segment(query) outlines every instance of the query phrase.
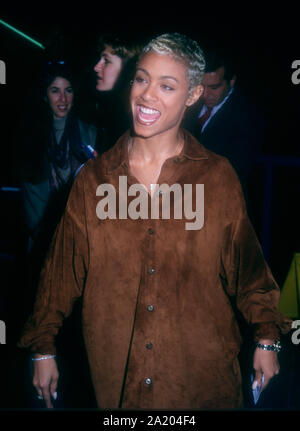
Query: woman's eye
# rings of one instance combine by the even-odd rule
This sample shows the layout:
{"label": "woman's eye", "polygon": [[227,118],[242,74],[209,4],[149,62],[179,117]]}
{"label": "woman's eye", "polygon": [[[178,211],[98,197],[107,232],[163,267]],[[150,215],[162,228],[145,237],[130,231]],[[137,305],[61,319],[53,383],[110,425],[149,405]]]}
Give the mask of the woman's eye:
{"label": "woman's eye", "polygon": [[71,88],[67,88],[66,90],[69,94],[73,94],[73,89]]}
{"label": "woman's eye", "polygon": [[143,78],[139,76],[136,76],[134,80],[134,81],[138,83],[143,83],[147,81]]}
{"label": "woman's eye", "polygon": [[173,91],[174,89],[174,88],[169,86],[169,85],[164,84],[160,87],[164,88],[162,89],[168,91]]}

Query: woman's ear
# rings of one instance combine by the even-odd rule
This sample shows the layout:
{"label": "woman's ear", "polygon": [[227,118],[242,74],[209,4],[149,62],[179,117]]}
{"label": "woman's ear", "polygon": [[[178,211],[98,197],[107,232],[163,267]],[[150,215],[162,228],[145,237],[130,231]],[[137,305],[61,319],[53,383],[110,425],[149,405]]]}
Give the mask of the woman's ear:
{"label": "woman's ear", "polygon": [[192,104],[196,103],[203,93],[204,87],[201,85],[197,85],[199,86],[194,87],[191,92],[186,102],[186,106],[188,107],[194,105]]}

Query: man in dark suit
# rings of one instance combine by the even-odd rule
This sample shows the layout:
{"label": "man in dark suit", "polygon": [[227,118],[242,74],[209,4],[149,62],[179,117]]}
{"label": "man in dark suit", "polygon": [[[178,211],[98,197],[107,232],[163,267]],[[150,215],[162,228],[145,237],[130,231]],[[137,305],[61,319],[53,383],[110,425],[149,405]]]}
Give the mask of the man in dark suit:
{"label": "man in dark suit", "polygon": [[186,115],[183,126],[188,130],[208,149],[228,158],[238,174],[246,197],[248,196],[250,179],[256,164],[257,159],[262,150],[264,138],[264,124],[257,108],[242,93],[236,84],[237,78],[230,62],[214,50],[207,55],[206,71],[202,83],[204,87],[203,95],[199,101]]}

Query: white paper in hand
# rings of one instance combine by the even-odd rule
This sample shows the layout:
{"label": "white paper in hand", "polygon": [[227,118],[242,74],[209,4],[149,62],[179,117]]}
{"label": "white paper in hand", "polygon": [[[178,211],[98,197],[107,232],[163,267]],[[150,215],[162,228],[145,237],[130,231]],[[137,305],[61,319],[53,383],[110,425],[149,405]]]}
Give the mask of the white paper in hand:
{"label": "white paper in hand", "polygon": [[251,377],[252,386],[252,390],[253,396],[254,404],[257,404],[258,401],[262,390],[262,386],[264,381],[264,375],[262,375],[262,379],[260,384],[259,385],[257,381],[254,381],[254,374],[252,374]]}

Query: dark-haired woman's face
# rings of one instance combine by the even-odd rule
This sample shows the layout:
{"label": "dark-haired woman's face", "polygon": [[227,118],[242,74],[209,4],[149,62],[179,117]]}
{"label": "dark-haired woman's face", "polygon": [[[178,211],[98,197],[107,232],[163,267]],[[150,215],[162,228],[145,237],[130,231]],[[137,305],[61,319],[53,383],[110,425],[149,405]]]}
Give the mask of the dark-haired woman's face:
{"label": "dark-haired woman's face", "polygon": [[52,111],[54,118],[63,118],[67,116],[71,109],[73,104],[73,99],[74,97],[72,85],[69,81],[62,77],[57,77],[50,85],[47,90],[47,94],[48,102]]}
{"label": "dark-haired woman's face", "polygon": [[117,55],[115,55],[110,47],[106,47],[102,53],[98,62],[95,66],[94,69],[97,75],[97,80],[96,89],[99,91],[107,91],[112,90],[120,74],[122,67],[122,59]]}

